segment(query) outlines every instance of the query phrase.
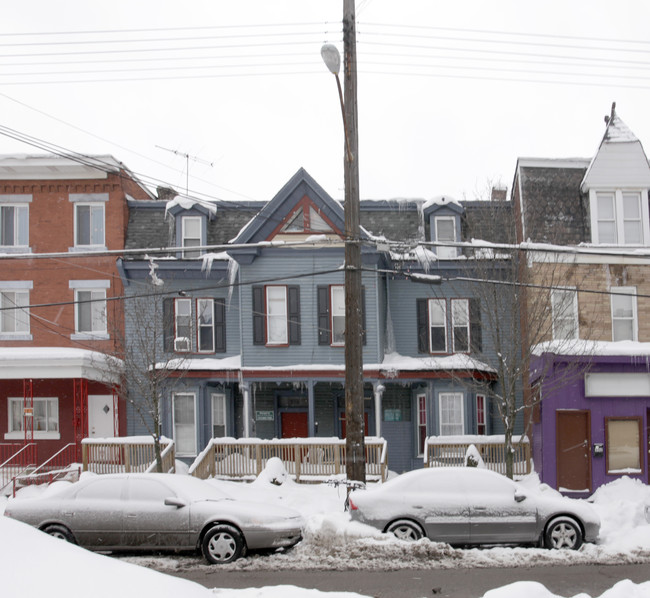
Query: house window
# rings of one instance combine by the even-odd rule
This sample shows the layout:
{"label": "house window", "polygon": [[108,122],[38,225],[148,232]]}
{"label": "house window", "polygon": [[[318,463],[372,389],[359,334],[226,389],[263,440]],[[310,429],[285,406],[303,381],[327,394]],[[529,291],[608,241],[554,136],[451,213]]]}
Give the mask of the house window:
{"label": "house window", "polygon": [[341,346],[345,344],[345,294],[343,285],[332,285],[330,289],[331,313],[331,322],[332,340],[331,344],[335,346]]}
{"label": "house window", "polygon": [[418,455],[420,456],[424,454],[424,447],[427,436],[427,413],[426,394],[419,394],[417,397],[418,412],[417,419],[418,431],[417,429],[418,449]]}
{"label": "house window", "polygon": [[432,353],[447,353],[447,330],[446,301],[443,299],[430,299],[428,303],[429,325],[429,351]]}
{"label": "house window", "polygon": [[212,409],[212,438],[221,438],[226,436],[226,395],[222,393],[212,393],[211,397]]}
{"label": "house window", "polygon": [[641,441],[641,418],[632,417],[630,418],[606,418],[607,450],[607,474],[641,473],[643,460]]}
{"label": "house window", "polygon": [[469,301],[466,299],[454,299],[451,301],[452,311],[452,323],[454,352],[469,352],[470,325],[469,312]]}
{"label": "house window", "polygon": [[27,205],[2,205],[0,208],[0,246],[7,247],[29,247],[29,209]]}
{"label": "house window", "polygon": [[289,217],[286,222],[282,227],[280,232],[285,233],[328,233],[333,232],[332,228],[313,206],[305,204],[294,211]]}
{"label": "house window", "polygon": [[29,298],[29,290],[2,290],[0,293],[0,331],[1,335],[13,336],[28,335],[30,331]]}
{"label": "house window", "polygon": [[648,242],[648,222],[647,207],[644,201],[644,194],[637,192],[625,192],[619,190],[612,192],[595,192],[592,196],[592,226],[595,243],[614,245],[642,245]]}
{"label": "house window", "polygon": [[183,216],[181,222],[182,246],[184,249],[183,254],[183,258],[195,258],[201,256],[201,250],[188,250],[188,248],[198,247],[202,245],[202,233],[203,219],[198,216]]}
{"label": "house window", "polygon": [[213,299],[197,299],[197,317],[198,339],[198,348],[199,352],[214,352],[215,348],[214,305]]}
{"label": "house window", "polygon": [[223,299],[182,297],[184,298],[164,299],[163,308],[165,350],[180,353],[184,353],[196,351],[200,353],[213,353],[226,351],[225,301]]}
{"label": "house window", "polygon": [[578,339],[578,317],[577,294],[576,289],[552,289],[551,294],[552,318],[553,338],[559,340]]}
{"label": "house window", "polygon": [[284,345],[288,344],[287,297],[287,290],[285,286],[266,286],[266,312],[267,316],[266,320],[267,328],[266,332],[268,345]]}
{"label": "house window", "polygon": [[[33,397],[33,430],[35,439],[60,439],[59,426],[59,417],[58,398],[51,398]],[[24,411],[25,403],[23,398],[8,398],[8,408],[9,418],[8,433],[4,435],[6,439],[23,439],[25,435],[24,425],[25,421]]]}
{"label": "house window", "polygon": [[105,243],[105,232],[104,228],[105,216],[105,207],[103,203],[91,203],[87,204],[79,203],[75,203],[75,246],[80,247],[103,247]]}
{"label": "house window", "polygon": [[[476,299],[450,299],[450,309],[447,308],[449,300],[443,299],[417,299],[416,306],[418,353],[447,353],[451,343],[453,352],[482,352],[481,312],[480,300]],[[452,330],[452,341],[448,342],[448,330]]]}
{"label": "house window", "polygon": [[173,396],[173,421],[174,439],[176,446],[176,451],[177,455],[186,456],[191,456],[196,455],[196,432],[195,405],[196,395],[193,393],[175,393]]}
{"label": "house window", "polygon": [[300,290],[299,286],[272,285],[267,287],[257,286],[252,287],[253,327],[253,345],[277,346],[297,345],[301,344],[300,297]]}
{"label": "house window", "polygon": [[107,334],[106,293],[105,289],[87,290],[79,290],[75,290],[75,328],[77,333],[84,334],[94,335],[98,334],[102,335]]}
{"label": "house window", "polygon": [[[452,217],[443,217],[441,216],[434,219],[435,225],[435,230],[436,242],[443,243],[456,243],[456,218]],[[436,246],[436,252],[439,258],[457,258],[457,247],[441,246]]]}
{"label": "house window", "polygon": [[615,287],[610,289],[612,293],[611,298],[612,324],[612,341],[622,341],[626,340],[637,341],[637,312],[636,291],[636,287]]}
{"label": "house window", "polygon": [[192,298],[180,298],[175,300],[175,327],[174,350],[178,352],[187,352],[191,351],[192,345]]}
{"label": "house window", "polygon": [[439,410],[440,432],[440,436],[461,435],[465,434],[464,433],[463,393],[444,392],[438,394],[439,402]]}
{"label": "house window", "polygon": [[476,397],[476,404],[477,426],[477,435],[486,435],[486,399],[485,395],[477,394]]}

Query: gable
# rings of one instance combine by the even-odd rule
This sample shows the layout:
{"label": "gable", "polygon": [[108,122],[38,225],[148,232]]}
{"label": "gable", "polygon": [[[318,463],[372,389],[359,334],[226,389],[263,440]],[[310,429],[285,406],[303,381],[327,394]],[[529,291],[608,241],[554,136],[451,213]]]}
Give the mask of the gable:
{"label": "gable", "polygon": [[297,172],[265,207],[253,217],[231,242],[235,244],[246,244],[267,242],[274,239],[295,240],[316,234],[334,235],[338,239],[344,239],[345,224],[343,207],[329,196],[324,190],[302,167]]}

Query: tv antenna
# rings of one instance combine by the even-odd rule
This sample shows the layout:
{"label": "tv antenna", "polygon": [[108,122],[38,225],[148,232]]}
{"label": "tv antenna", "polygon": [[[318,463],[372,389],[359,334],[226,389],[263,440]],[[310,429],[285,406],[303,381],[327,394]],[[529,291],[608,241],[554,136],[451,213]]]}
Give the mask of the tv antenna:
{"label": "tv antenna", "polygon": [[182,152],[177,150],[171,149],[156,145],[157,148],[164,150],[183,157],[186,159],[186,195],[190,194],[189,193],[189,161],[191,160],[195,162],[213,167],[214,163],[189,154],[189,153]]}

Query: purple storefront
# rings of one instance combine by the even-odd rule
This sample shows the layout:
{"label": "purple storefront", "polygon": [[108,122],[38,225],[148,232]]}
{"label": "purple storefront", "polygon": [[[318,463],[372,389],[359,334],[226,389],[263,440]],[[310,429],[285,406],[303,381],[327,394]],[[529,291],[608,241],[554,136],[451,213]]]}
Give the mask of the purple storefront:
{"label": "purple storefront", "polygon": [[532,434],[534,466],[542,481],[570,496],[587,497],[600,486],[615,480],[624,475],[649,483],[648,463],[650,438],[650,343],[597,343],[588,355],[542,353],[531,366],[531,383],[539,399],[532,411]]}

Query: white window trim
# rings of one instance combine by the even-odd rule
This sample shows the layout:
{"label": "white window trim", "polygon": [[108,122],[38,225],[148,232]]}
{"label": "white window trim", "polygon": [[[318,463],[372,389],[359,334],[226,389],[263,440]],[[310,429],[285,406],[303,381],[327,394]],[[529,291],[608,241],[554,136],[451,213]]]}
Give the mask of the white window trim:
{"label": "white window trim", "polygon": [[[553,339],[558,339],[559,330],[557,330],[557,323],[561,320],[572,320],[574,333],[570,338],[561,338],[558,340],[573,340],[579,338],[578,298],[576,287],[559,287],[551,290],[552,331]],[[557,314],[557,307],[555,298],[558,293],[563,293],[566,292],[572,292],[572,307],[570,315]]]}
{"label": "white window trim", "polygon": [[460,404],[460,421],[462,428],[461,433],[452,435],[465,435],[465,413],[464,396],[462,392],[445,391],[445,392],[438,392],[438,404],[439,426],[439,436],[445,436],[450,435],[443,433],[442,404],[442,398],[450,396],[457,400]]}
{"label": "white window trim", "polygon": [[[27,226],[26,224],[27,232],[27,236],[26,243],[15,243],[11,245],[0,245],[3,253],[23,253],[21,252],[29,253],[31,252],[29,236],[29,223],[30,219],[29,202],[31,202],[31,194],[28,201],[20,202],[14,202],[0,201],[0,208],[8,207],[19,208],[23,208],[26,212]],[[14,231],[15,237],[17,232],[17,223],[14,216]],[[0,227],[4,224],[0,218]]]}
{"label": "white window trim", "polygon": [[[472,341],[471,336],[471,328],[469,304],[469,299],[457,298],[451,300],[451,316],[452,320],[451,325],[451,333],[452,335],[451,339],[454,353],[469,353]],[[467,340],[467,347],[460,350],[456,347],[455,332],[456,327],[462,327],[456,325],[454,305],[462,302],[465,306],[466,322],[465,324]]]}
{"label": "white window trim", "polygon": [[[107,295],[105,286],[86,286],[82,285],[73,287],[74,291],[74,299],[75,303],[74,308],[75,332],[69,336],[73,340],[107,340],[111,338],[108,332],[108,322]],[[93,331],[79,331],[79,313],[78,292],[103,293],[104,313],[104,329]],[[102,300],[98,298],[91,300],[99,304]],[[83,281],[73,281],[78,283]],[[92,302],[90,305],[92,310]]]}
{"label": "white window trim", "polygon": [[[453,216],[434,216],[435,240],[440,243],[450,242],[454,244],[457,240],[457,232],[456,228],[457,222],[457,218]],[[440,258],[445,259],[454,259],[458,257],[458,248],[453,246],[449,247],[449,246],[436,245],[435,248],[436,255]],[[451,221],[453,233],[453,238],[443,240],[439,238],[438,229],[438,223],[444,221]]]}
{"label": "white window trim", "polygon": [[[269,346],[284,346],[289,344],[288,319],[288,294],[286,285],[268,285],[265,289],[266,327],[266,344]],[[269,308],[270,304],[269,290],[283,290],[283,297],[274,299],[280,304],[280,299],[282,299],[284,307],[283,314],[279,312],[272,315]],[[283,320],[285,325],[283,335],[276,340],[271,340],[270,329],[271,331],[271,323],[275,318],[279,321]]]}
{"label": "white window trim", "polygon": [[[449,333],[447,323],[447,302],[445,299],[429,298],[427,304],[427,336],[428,334],[427,344],[429,349],[429,353],[434,354],[447,354],[449,347]],[[438,304],[443,306],[443,322],[445,345],[444,350],[434,350],[431,344],[431,331],[432,325],[431,310],[433,304]]]}
{"label": "white window trim", "polygon": [[186,223],[190,221],[198,221],[199,229],[199,236],[198,238],[199,246],[205,245],[203,236],[204,230],[204,217],[200,216],[181,216],[181,245],[183,249],[183,258],[198,257],[196,256],[190,256],[185,254],[196,253],[200,255],[203,251],[194,247],[185,247],[186,240],[191,239],[196,239],[196,237],[188,237],[186,234]]}
{"label": "white window trim", "polygon": [[[197,298],[195,306],[196,310],[196,325],[197,347],[197,351],[200,353],[215,353],[215,312],[214,299],[210,298]],[[201,311],[198,306],[203,302],[209,303],[211,312],[211,325],[201,325],[199,320]],[[212,332],[212,346],[207,349],[201,349],[200,345],[201,333],[201,328],[211,328]]]}
{"label": "white window trim", "polygon": [[[629,295],[633,295],[632,310],[633,311],[631,320],[633,324],[633,339],[624,339],[627,340],[638,341],[638,322],[637,299],[636,295],[637,291],[636,287],[610,287],[610,292],[615,293]],[[614,340],[614,320],[622,320],[622,318],[614,318],[614,301],[617,296],[611,295],[610,305],[612,324],[612,340]]]}
{"label": "white window trim", "polygon": [[[29,307],[29,303],[31,299],[31,294],[30,292],[33,288],[33,281],[19,281],[0,281],[0,293],[7,291],[14,292],[28,292],[28,307],[22,308],[26,311],[27,315],[29,330],[20,332],[2,332],[0,329],[0,341],[10,340],[13,341],[29,341],[33,340],[31,332],[31,316]],[[2,318],[2,314],[0,314],[0,321]]]}
{"label": "white window trim", "polygon": [[[96,201],[83,201],[73,200],[71,195],[70,201],[74,204],[73,208],[74,212],[74,225],[73,230],[74,240],[74,246],[69,248],[69,252],[78,252],[87,251],[106,250],[106,216],[105,203]],[[102,228],[102,238],[101,243],[92,243],[85,245],[78,243],[78,215],[77,208],[82,206],[95,207],[101,207],[103,223]],[[108,197],[107,195],[106,202]]]}
{"label": "white window trim", "polygon": [[[343,347],[345,344],[345,340],[338,342],[334,342],[334,329],[335,307],[335,295],[339,296],[343,303],[343,308],[344,332],[345,330],[345,289],[344,285],[330,285],[330,324],[331,338],[330,340],[331,346],[338,347]],[[341,317],[340,315],[335,317]]]}
{"label": "white window trim", "polygon": [[592,242],[595,244],[604,244],[599,240],[598,225],[598,220],[597,200],[598,194],[612,194],[615,196],[614,207],[614,217],[616,225],[617,239],[616,245],[632,245],[620,241],[625,238],[624,231],[623,206],[623,193],[638,193],[640,196],[642,233],[643,239],[641,244],[633,244],[633,246],[646,246],[650,244],[650,219],[648,203],[648,189],[591,189],[589,193],[590,203],[590,215]]}
{"label": "white window trim", "polygon": [[184,396],[191,396],[193,401],[194,420],[193,424],[194,428],[193,443],[193,448],[192,452],[179,452],[177,449],[176,456],[196,456],[197,452],[197,434],[198,426],[197,415],[198,417],[197,408],[197,393],[190,391],[179,391],[172,394],[172,428],[174,440],[177,447],[176,436],[175,407],[174,403],[177,396],[183,395]]}
{"label": "white window trim", "polygon": [[[59,428],[59,432],[50,432],[33,430],[34,440],[60,440],[60,414],[58,397],[34,397],[33,402],[49,400],[55,401],[57,416],[57,423]],[[11,428],[11,408],[10,406],[12,402],[24,402],[24,398],[20,397],[8,397],[7,402],[7,431],[4,435],[4,440],[21,440],[25,439],[26,430],[20,431],[9,431]]]}
{"label": "white window trim", "polygon": [[[176,298],[174,302],[174,351],[177,352],[187,353],[192,351],[192,340],[193,332],[192,328],[193,318],[193,298]],[[181,317],[188,317],[190,330],[188,336],[179,336],[178,327],[179,310],[177,306],[186,304],[189,305],[189,315],[182,314],[184,315]],[[176,342],[183,340],[187,338],[187,349],[176,348],[181,344]]]}
{"label": "white window trim", "polygon": [[214,419],[215,411],[215,402],[221,403],[220,407],[222,410],[223,415],[224,437],[228,435],[228,408],[225,393],[211,393],[211,436],[215,435],[214,434],[214,427],[215,423]]}

